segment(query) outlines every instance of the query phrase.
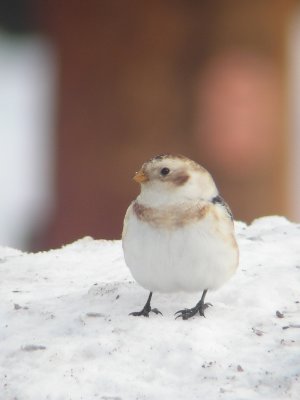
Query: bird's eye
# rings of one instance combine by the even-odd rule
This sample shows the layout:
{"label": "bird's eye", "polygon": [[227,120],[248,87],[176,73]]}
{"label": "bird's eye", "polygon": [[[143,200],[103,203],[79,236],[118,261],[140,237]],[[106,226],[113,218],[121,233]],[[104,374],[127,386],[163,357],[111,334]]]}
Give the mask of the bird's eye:
{"label": "bird's eye", "polygon": [[165,176],[169,174],[170,170],[169,168],[165,167],[161,169],[160,174],[163,176]]}

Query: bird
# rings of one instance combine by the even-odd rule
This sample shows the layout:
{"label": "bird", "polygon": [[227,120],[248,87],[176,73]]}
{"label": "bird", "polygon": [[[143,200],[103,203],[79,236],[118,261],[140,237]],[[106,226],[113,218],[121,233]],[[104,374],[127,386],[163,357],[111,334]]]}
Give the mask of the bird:
{"label": "bird", "polygon": [[141,187],[140,194],[129,206],[125,215],[122,234],[122,245],[125,262],[136,282],[150,292],[146,303],[142,310],[130,313],[129,315],[149,317],[150,312],[162,314],[158,309],[150,307],[153,293],[202,292],[201,298],[194,307],[181,309],[175,313],[176,318],[189,319],[196,315],[205,316],[204,310],[212,304],[204,302],[208,291],[218,289],[235,274],[239,261],[239,251],[234,230],[234,222],[231,210],[220,194],[210,173],[198,163],[182,155],[163,154],[154,157],[145,162],[133,178]]}

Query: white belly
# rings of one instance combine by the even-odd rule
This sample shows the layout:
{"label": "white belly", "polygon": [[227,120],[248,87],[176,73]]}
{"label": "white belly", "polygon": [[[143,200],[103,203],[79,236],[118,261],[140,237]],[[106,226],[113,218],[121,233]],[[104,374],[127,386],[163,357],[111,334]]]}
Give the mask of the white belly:
{"label": "white belly", "polygon": [[126,232],[123,238],[123,247],[125,260],[135,280],[146,289],[151,291],[164,292],[185,291],[189,292],[207,289],[215,289],[219,287],[229,279],[235,271],[238,263],[238,248],[229,240],[223,240],[228,231],[222,232],[211,229],[210,219],[203,219],[196,223],[192,223],[180,228],[168,230],[154,228],[150,225],[137,219],[133,214],[127,220]]}

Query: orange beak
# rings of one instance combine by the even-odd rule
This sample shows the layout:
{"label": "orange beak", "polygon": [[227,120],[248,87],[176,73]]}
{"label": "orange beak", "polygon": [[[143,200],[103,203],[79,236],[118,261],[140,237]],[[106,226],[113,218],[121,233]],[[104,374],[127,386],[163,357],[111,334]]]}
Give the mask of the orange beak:
{"label": "orange beak", "polygon": [[133,178],[136,182],[141,184],[142,183],[148,181],[149,179],[142,170],[141,170],[137,172]]}

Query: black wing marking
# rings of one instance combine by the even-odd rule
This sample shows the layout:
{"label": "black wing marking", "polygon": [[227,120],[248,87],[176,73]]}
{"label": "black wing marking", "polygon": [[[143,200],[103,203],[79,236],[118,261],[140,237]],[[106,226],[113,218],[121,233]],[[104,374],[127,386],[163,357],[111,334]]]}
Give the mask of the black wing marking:
{"label": "black wing marking", "polygon": [[233,222],[233,215],[229,206],[228,205],[220,195],[216,196],[212,199],[212,203],[215,204],[220,204],[226,211],[228,215],[231,219]]}

